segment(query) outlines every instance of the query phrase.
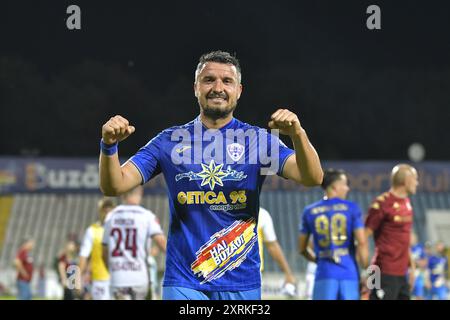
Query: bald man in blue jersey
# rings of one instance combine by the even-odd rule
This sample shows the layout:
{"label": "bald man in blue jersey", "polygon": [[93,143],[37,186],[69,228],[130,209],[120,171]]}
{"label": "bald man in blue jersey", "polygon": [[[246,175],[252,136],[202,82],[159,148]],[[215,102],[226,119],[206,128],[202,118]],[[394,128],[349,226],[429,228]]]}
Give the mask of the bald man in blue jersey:
{"label": "bald man in blue jersey", "polygon": [[276,132],[269,133],[265,130],[240,121],[232,116],[242,92],[240,64],[235,57],[223,51],[215,51],[202,55],[195,71],[194,92],[200,107],[200,115],[189,123],[164,130],[152,139],[124,164],[120,165],[117,145],[136,130],[122,115],[113,117],[103,125],[100,158],[100,185],[103,193],[112,196],[121,194],[140,184],[144,184],[159,173],[163,174],[167,183],[170,212],[170,222],[167,247],[166,266],[163,284],[163,299],[216,299],[220,300],[239,299],[259,300],[261,296],[260,261],[257,242],[257,225],[259,206],[259,194],[266,175],[277,174],[307,186],[313,186],[321,183],[323,174],[318,156],[297,116],[289,110],[279,109],[273,113],[268,124],[270,128],[290,137],[294,146],[294,150],[285,146],[278,137]]}

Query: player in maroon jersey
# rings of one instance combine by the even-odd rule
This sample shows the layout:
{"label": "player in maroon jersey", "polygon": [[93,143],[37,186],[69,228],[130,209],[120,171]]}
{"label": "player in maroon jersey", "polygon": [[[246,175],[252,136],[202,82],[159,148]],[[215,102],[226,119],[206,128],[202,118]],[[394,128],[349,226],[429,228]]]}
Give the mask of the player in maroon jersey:
{"label": "player in maroon jersey", "polygon": [[32,251],[34,247],[34,240],[28,237],[24,238],[14,261],[15,266],[17,271],[17,276],[18,298],[20,300],[32,300],[31,283],[33,273],[33,262]]}
{"label": "player in maroon jersey", "polygon": [[[410,299],[410,285],[407,278],[408,266],[414,267],[410,252],[410,237],[413,224],[413,210],[410,201],[409,196],[415,194],[418,184],[418,175],[416,169],[409,165],[405,164],[399,164],[393,168],[391,176],[391,187],[389,191],[382,194],[375,199],[370,208],[365,222],[366,234],[368,237],[373,235],[375,242],[375,252],[372,263],[380,268],[381,276],[380,287],[372,290],[370,296],[371,301],[381,299],[387,300]],[[410,273],[414,274],[414,270]]]}

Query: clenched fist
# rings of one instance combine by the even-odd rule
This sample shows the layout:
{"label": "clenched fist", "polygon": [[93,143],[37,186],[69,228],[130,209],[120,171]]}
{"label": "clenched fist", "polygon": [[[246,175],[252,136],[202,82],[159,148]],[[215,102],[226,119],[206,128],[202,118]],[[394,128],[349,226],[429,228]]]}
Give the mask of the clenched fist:
{"label": "clenched fist", "polygon": [[268,124],[269,128],[274,129],[278,129],[281,134],[285,135],[292,136],[299,133],[302,129],[300,122],[296,114],[286,109],[279,109],[274,113],[272,114],[271,119]]}
{"label": "clenched fist", "polygon": [[109,144],[113,144],[121,141],[125,139],[135,131],[135,127],[129,125],[129,121],[120,115],[116,115],[107,122],[102,126],[102,138],[104,143]]}

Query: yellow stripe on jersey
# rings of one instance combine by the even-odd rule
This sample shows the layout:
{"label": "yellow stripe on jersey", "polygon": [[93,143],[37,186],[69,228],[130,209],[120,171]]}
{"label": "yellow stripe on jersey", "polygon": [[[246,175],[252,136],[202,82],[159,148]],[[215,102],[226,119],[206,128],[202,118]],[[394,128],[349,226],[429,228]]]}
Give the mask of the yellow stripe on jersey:
{"label": "yellow stripe on jersey", "polygon": [[109,279],[109,274],[108,270],[105,265],[102,258],[102,240],[104,231],[104,227],[97,223],[95,223],[90,226],[92,230],[93,238],[93,243],[91,257],[91,261],[92,281],[103,281]]}

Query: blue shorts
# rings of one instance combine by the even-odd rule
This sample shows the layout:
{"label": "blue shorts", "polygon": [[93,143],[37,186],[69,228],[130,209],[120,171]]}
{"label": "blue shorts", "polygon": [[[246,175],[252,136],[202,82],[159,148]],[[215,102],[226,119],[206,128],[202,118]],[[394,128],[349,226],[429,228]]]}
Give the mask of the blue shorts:
{"label": "blue shorts", "polygon": [[421,277],[416,277],[413,290],[412,293],[413,296],[417,298],[424,298],[426,297],[425,284],[425,280]]}
{"label": "blue shorts", "polygon": [[433,286],[431,290],[430,297],[431,295],[430,299],[445,300],[447,300],[447,289],[445,286],[435,287]]}
{"label": "blue shorts", "polygon": [[17,281],[18,293],[18,297],[16,297],[20,300],[32,300],[32,298],[31,287],[30,282],[19,280]]}
{"label": "blue shorts", "polygon": [[313,292],[313,300],[360,300],[359,282],[356,280],[346,280],[324,279],[320,279],[315,281]]}
{"label": "blue shorts", "polygon": [[182,287],[174,287],[169,286],[163,287],[162,294],[162,299],[165,300],[261,300],[261,288],[245,291],[203,291]]}
{"label": "blue shorts", "polygon": [[423,284],[418,284],[416,283],[413,289],[412,295],[416,297],[417,298],[425,298],[426,296],[425,289],[425,285]]}

